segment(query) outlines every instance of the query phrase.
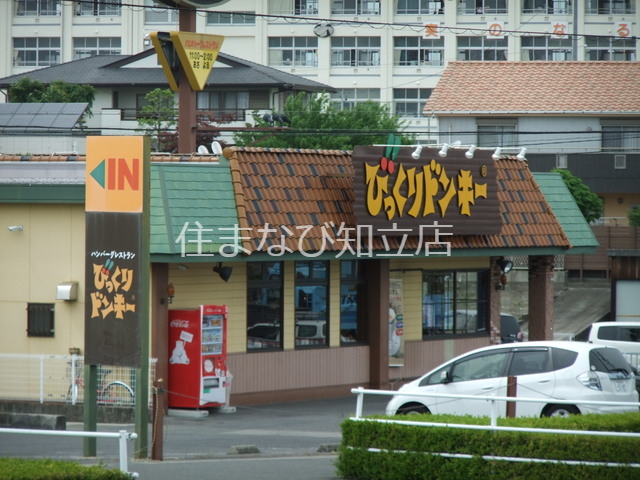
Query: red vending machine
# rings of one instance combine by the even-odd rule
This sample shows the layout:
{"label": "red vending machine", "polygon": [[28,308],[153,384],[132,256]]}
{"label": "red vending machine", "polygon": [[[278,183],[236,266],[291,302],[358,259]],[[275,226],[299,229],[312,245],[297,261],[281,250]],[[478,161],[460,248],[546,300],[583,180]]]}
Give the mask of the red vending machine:
{"label": "red vending machine", "polygon": [[168,402],[170,408],[194,408],[221,406],[227,403],[227,390],[230,386],[230,376],[226,367],[226,348],[227,306],[211,305],[202,305],[197,309],[169,310],[169,359]]}

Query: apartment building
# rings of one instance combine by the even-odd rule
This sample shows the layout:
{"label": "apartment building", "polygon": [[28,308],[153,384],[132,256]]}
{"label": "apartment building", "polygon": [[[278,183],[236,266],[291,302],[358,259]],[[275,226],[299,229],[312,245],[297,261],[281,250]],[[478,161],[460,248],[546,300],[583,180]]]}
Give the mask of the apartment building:
{"label": "apartment building", "polygon": [[[379,101],[406,119],[408,128],[424,143],[437,142],[435,121],[421,111],[448,62],[454,60],[468,61],[603,60],[631,61],[636,59],[636,40],[639,16],[635,0],[391,0],[231,0],[215,9],[197,11],[196,28],[197,32],[221,34],[225,37],[223,52],[336,87],[333,100],[343,108],[367,100]],[[124,3],[112,0],[77,1],[41,0],[12,0],[0,3],[0,41],[10,47],[0,54],[0,78],[97,54],[135,54],[149,47],[149,32],[178,30],[179,12],[152,0],[136,0]]]}

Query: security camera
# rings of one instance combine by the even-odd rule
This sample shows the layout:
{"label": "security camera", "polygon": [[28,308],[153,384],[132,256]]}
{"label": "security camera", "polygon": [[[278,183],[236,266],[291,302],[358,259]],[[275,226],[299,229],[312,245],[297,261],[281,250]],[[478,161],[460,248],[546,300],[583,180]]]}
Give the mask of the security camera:
{"label": "security camera", "polygon": [[22,231],[23,230],[23,226],[21,225],[13,225],[15,226],[11,226],[7,227],[10,232]]}

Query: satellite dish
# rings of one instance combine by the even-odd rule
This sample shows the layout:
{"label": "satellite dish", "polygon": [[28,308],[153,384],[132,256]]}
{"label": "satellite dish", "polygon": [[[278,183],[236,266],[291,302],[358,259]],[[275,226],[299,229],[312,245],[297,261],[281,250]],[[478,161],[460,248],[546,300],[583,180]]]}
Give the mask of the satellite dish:
{"label": "satellite dish", "polygon": [[334,28],[331,24],[325,23],[319,23],[321,24],[317,24],[314,28],[314,31],[315,35],[321,38],[325,38],[331,36],[334,32]]}
{"label": "satellite dish", "polygon": [[211,147],[213,154],[218,155],[222,155],[223,151],[222,150],[221,144],[217,141],[213,141],[211,144]]}
{"label": "satellite dish", "polygon": [[226,3],[231,0],[174,0],[157,0],[161,3],[168,6],[173,8],[188,7],[216,7]]}
{"label": "satellite dish", "polygon": [[209,152],[206,146],[202,145],[199,145],[197,149],[197,153],[200,154],[204,155],[209,154]]}

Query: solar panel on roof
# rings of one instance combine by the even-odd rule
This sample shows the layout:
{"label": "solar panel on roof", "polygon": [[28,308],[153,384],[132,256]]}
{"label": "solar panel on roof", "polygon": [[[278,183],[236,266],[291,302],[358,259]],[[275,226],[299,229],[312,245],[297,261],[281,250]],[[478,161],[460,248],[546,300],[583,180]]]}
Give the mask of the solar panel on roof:
{"label": "solar panel on roof", "polygon": [[29,130],[36,131],[59,130],[66,130],[73,129],[80,119],[88,106],[89,103],[6,103],[0,105],[0,129],[7,130]]}

